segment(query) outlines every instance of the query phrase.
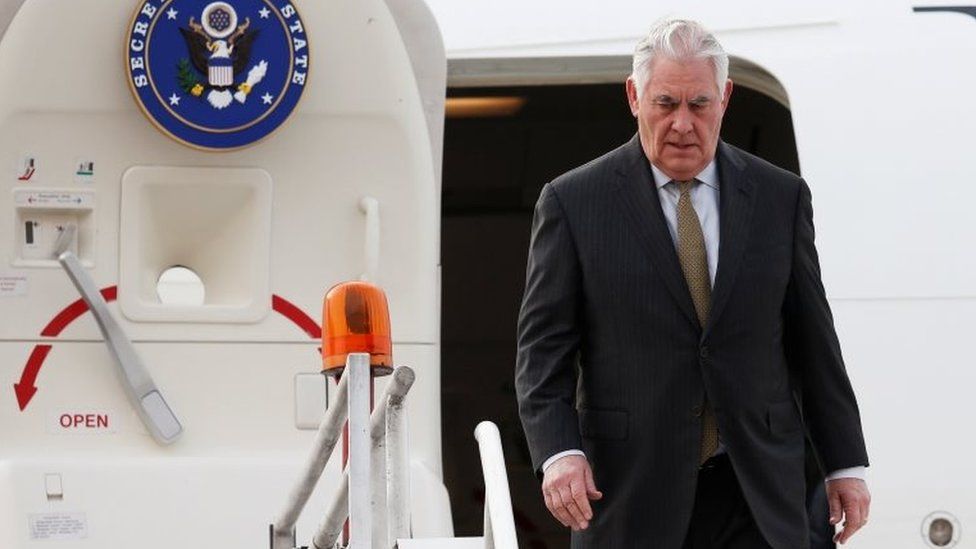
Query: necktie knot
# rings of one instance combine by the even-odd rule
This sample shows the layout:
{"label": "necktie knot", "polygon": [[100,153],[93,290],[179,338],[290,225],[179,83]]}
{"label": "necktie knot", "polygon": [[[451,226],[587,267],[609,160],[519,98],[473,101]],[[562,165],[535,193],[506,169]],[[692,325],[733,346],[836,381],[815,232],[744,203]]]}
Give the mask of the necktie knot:
{"label": "necktie knot", "polygon": [[693,180],[683,181],[675,181],[681,195],[685,195],[685,194],[689,193],[695,182],[694,178]]}

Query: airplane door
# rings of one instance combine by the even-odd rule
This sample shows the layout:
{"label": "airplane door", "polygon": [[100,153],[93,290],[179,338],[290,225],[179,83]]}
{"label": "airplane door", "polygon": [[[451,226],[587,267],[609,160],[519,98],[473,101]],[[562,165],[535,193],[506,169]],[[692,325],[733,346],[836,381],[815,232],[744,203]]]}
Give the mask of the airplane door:
{"label": "airplane door", "polygon": [[[447,493],[441,481],[439,338],[439,176],[445,59],[436,24],[421,0],[343,0],[325,3],[302,0],[149,0],[57,2],[26,0],[0,40],[0,279],[0,526],[0,546],[85,548],[234,546],[267,547],[268,525],[283,503],[335,384],[319,375],[322,297],[337,282],[364,277],[384,288],[389,296],[396,363],[412,365],[419,375],[408,404],[416,536],[452,535]],[[297,530],[310,535],[340,477],[339,461],[333,458]],[[123,371],[114,356],[138,356],[142,369]],[[94,312],[114,323],[117,331],[101,331]],[[87,303],[75,286],[88,288]],[[75,259],[65,267],[61,251]]]}

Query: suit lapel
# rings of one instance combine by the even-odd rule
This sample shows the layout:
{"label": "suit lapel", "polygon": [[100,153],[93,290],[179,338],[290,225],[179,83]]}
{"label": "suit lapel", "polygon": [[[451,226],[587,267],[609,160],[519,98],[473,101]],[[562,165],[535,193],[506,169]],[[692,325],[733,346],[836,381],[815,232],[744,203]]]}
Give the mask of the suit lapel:
{"label": "suit lapel", "polygon": [[719,318],[729,298],[748,238],[751,218],[755,201],[755,183],[748,174],[744,161],[737,152],[723,142],[719,142],[717,153],[720,184],[720,240],[719,257],[715,282],[712,293],[712,303],[708,322],[703,333],[703,338],[707,336]]}
{"label": "suit lapel", "polygon": [[616,183],[622,209],[631,223],[636,236],[647,252],[654,270],[658,274],[684,314],[694,326],[698,328],[698,322],[691,296],[681,270],[674,244],[667,226],[651,171],[640,143],[639,136],[635,135],[631,142],[622,149],[623,161],[618,165]]}

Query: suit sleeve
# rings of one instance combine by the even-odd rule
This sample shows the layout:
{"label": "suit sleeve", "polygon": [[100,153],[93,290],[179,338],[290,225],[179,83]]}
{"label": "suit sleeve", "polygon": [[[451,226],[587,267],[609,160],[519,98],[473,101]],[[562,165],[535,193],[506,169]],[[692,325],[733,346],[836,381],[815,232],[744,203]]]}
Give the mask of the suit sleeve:
{"label": "suit sleeve", "polygon": [[515,382],[521,420],[526,434],[534,468],[538,473],[546,459],[560,451],[582,448],[574,399],[576,387],[576,365],[580,339],[581,274],[577,251],[562,207],[551,185],[545,185],[535,208],[526,271],[526,285],[518,322],[518,337]]}
{"label": "suit sleeve", "polygon": [[814,241],[815,236],[811,193],[806,183],[801,180],[795,214],[794,241],[792,271],[784,306],[784,328],[787,355],[794,378],[798,381],[799,394],[804,416],[813,444],[823,463],[824,470],[828,472],[868,464],[857,402],[844,364],[830,309],[822,282],[818,256]]}

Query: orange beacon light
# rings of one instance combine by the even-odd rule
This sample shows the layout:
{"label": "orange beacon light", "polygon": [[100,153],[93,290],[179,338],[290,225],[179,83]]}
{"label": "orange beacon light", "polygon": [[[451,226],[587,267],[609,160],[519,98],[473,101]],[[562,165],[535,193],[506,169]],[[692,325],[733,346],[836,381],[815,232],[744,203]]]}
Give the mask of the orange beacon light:
{"label": "orange beacon light", "polygon": [[323,373],[338,376],[343,372],[348,354],[353,353],[369,353],[373,375],[387,375],[393,371],[390,319],[386,295],[380,287],[365,282],[355,281],[337,284],[326,293],[323,306],[322,341]]}

